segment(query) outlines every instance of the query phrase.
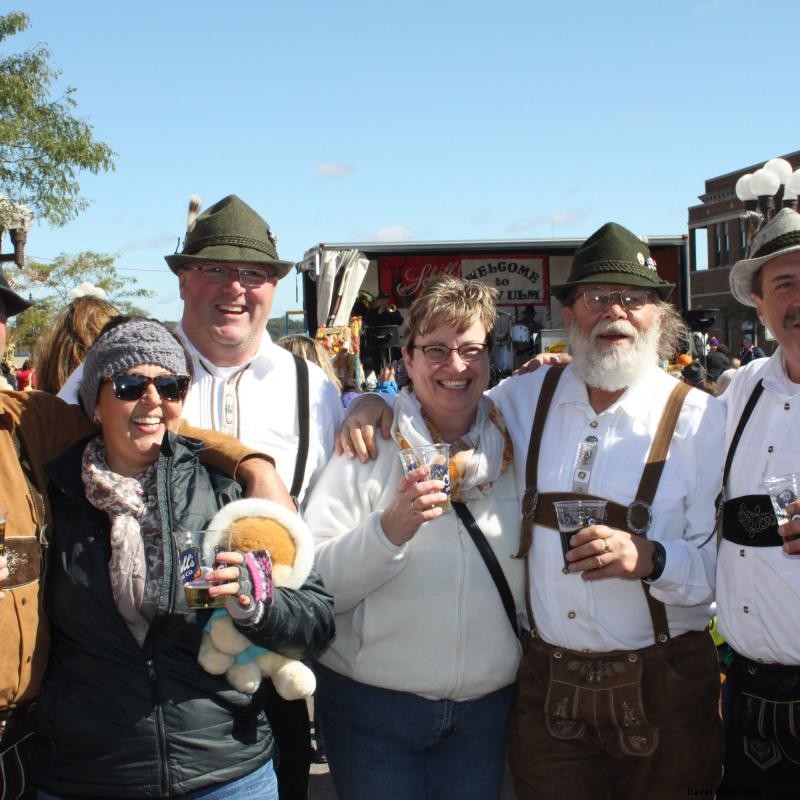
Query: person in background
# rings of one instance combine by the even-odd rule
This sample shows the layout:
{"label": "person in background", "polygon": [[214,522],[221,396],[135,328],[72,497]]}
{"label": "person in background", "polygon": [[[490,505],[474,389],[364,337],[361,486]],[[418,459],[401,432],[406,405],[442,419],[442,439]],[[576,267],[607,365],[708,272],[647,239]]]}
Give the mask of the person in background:
{"label": "person in background", "polygon": [[706,368],[709,381],[715,381],[719,378],[720,374],[731,367],[731,363],[727,353],[727,348],[715,337],[711,337],[708,342],[709,348],[706,358]]}
{"label": "person in background", "polygon": [[[51,564],[45,602],[51,631],[51,657],[42,687],[33,770],[39,800],[70,798],[201,797],[207,800],[278,800],[277,782],[272,763],[274,747],[261,696],[233,692],[225,676],[208,674],[196,659],[209,612],[186,607],[176,532],[204,528],[220,507],[242,495],[238,484],[199,464],[199,442],[176,435],[193,366],[181,339],[154,320],[120,316],[109,321],[88,351],[80,389],[83,408],[99,427],[99,434],[79,442],[47,465],[54,522]],[[236,628],[256,644],[295,658],[310,658],[319,653],[333,634],[332,600],[313,573],[298,590],[272,587],[270,555],[264,550],[245,561],[243,553],[218,552],[219,566],[206,575],[212,597],[225,597]]]}
{"label": "person in background", "polygon": [[756,359],[765,358],[767,354],[759,347],[754,345],[751,335],[744,335],[741,340],[741,347],[738,356],[740,366],[746,365]]}
{"label": "person in background", "polygon": [[36,365],[37,389],[57,395],[67,379],[84,359],[87,351],[107,321],[120,313],[105,297],[103,289],[83,287],[77,296],[73,295],[72,301],[58,314],[37,339],[34,356]]}
{"label": "person in background", "polygon": [[17,389],[20,391],[37,388],[36,383],[33,360],[29,358],[24,360],[22,366],[17,372]]}
{"label": "person in background", "polygon": [[712,395],[717,395],[715,384],[708,379],[707,372],[698,359],[684,367],[681,373],[682,380],[688,385]]}
{"label": "person in background", "polygon": [[325,373],[328,379],[341,395],[342,383],[333,368],[329,354],[321,342],[306,335],[300,334],[284,335],[277,340],[276,344],[294,354],[320,367]]}
{"label": "person in background", "polygon": [[[514,677],[521,653],[514,615],[523,603],[522,562],[511,558],[518,547],[519,502],[511,467],[512,445],[500,413],[482,393],[488,385],[491,336],[495,321],[495,290],[480,282],[443,276],[431,279],[409,308],[403,355],[411,384],[397,396],[390,440],[380,442],[376,461],[365,464],[337,456],[324,469],[305,507],[304,516],[318,543],[316,565],[335,602],[337,636],[319,661],[317,701],[332,776],[339,797],[348,800],[488,800],[499,796],[504,770],[508,718],[512,702]],[[422,465],[404,477],[398,454],[410,448],[435,443],[450,444],[450,499],[468,510],[497,561],[508,587],[513,623],[477,546],[467,535],[462,511],[444,511],[443,481],[431,479],[430,469]]]}
{"label": "person in background", "polygon": [[15,372],[13,372],[11,366],[7,361],[3,361],[0,365],[0,389],[6,389],[15,390],[17,389],[17,385]]}
{"label": "person in background", "polygon": [[732,293],[741,304],[754,309],[780,345],[770,358],[755,358],[737,370],[721,399],[728,411],[725,450],[731,463],[723,488],[722,531],[717,570],[717,599],[719,628],[734,653],[726,682],[730,695],[731,714],[727,722],[726,773],[722,796],[749,796],[782,800],[796,797],[800,776],[800,747],[797,722],[800,717],[800,616],[795,612],[800,605],[800,502],[787,505],[788,524],[778,525],[763,480],[799,471],[798,456],[800,452],[800,214],[785,207],[753,237],[750,249],[752,257],[736,262],[729,273]]}

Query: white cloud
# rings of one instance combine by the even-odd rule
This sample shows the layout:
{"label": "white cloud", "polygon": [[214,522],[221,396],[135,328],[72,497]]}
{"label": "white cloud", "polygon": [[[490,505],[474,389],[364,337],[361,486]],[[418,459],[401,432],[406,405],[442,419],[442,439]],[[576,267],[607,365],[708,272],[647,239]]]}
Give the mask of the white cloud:
{"label": "white cloud", "polygon": [[160,235],[138,240],[129,241],[122,245],[121,252],[133,252],[147,250],[165,250],[165,254],[174,251],[180,237],[173,235]]}
{"label": "white cloud", "polygon": [[543,215],[519,219],[511,223],[506,229],[506,233],[511,234],[517,234],[529,232],[545,227],[551,228],[562,227],[573,225],[585,218],[586,212],[581,210],[569,209],[563,209],[547,215]]}
{"label": "white cloud", "polygon": [[414,239],[414,234],[412,230],[409,226],[402,224],[398,224],[378,229],[366,237],[366,241],[380,241],[384,242],[403,241],[409,241]]}
{"label": "white cloud", "polygon": [[355,169],[352,165],[340,162],[324,162],[317,165],[315,169],[315,174],[319,177],[327,179],[333,179],[347,177],[354,173]]}

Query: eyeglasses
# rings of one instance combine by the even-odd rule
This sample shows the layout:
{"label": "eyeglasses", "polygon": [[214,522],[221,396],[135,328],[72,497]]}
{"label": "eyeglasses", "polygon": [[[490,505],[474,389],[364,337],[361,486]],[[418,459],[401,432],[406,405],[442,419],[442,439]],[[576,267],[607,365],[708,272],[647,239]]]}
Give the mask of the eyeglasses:
{"label": "eyeglasses", "polygon": [[487,344],[485,343],[467,343],[455,348],[450,348],[443,345],[434,344],[428,345],[413,345],[412,349],[421,350],[428,362],[432,364],[439,364],[444,363],[449,360],[451,352],[457,352],[460,358],[463,362],[468,363],[478,360],[487,348]]}
{"label": "eyeglasses", "polygon": [[650,291],[642,289],[626,289],[626,290],[606,292],[596,291],[585,291],[580,293],[587,309],[594,311],[602,311],[611,305],[613,297],[617,296],[619,304],[626,310],[639,310],[651,300],[652,295]]}
{"label": "eyeglasses", "polygon": [[153,378],[137,374],[120,374],[103,380],[112,384],[115,397],[121,400],[130,402],[140,400],[151,383],[155,387],[158,394],[163,400],[174,402],[181,400],[186,396],[189,386],[190,380],[189,376],[164,375]]}
{"label": "eyeglasses", "polygon": [[224,284],[236,279],[241,285],[249,287],[261,287],[267,282],[274,279],[276,275],[273,270],[250,267],[242,268],[234,268],[216,264],[214,265],[184,265],[182,268],[197,272],[208,282],[216,284]]}

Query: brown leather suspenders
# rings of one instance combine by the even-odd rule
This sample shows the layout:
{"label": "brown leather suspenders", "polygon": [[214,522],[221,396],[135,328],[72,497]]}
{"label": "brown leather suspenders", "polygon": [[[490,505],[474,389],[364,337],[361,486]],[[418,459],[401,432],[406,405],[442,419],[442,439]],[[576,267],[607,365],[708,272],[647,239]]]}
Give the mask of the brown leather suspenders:
{"label": "brown leather suspenders", "polygon": [[[534,524],[558,530],[553,501],[573,499],[591,499],[592,495],[582,495],[574,493],[539,493],[537,488],[539,455],[546,417],[564,367],[556,366],[549,368],[544,378],[532,426],[526,465],[526,488],[522,501],[522,519],[520,547],[517,557],[525,557],[526,604],[531,632],[536,635],[531,605],[528,560]],[[652,521],[652,506],[683,402],[690,389],[688,385],[678,382],[668,398],[646,460],[635,498],[627,507],[612,501],[607,502],[607,522],[609,526],[646,536]],[[664,644],[670,637],[665,605],[650,595],[650,584],[642,582],[653,626],[655,642]]]}

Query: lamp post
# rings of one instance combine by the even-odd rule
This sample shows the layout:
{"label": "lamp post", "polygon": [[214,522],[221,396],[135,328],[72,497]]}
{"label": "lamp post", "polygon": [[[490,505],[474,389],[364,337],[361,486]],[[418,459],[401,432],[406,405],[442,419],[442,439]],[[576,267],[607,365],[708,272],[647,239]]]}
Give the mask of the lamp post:
{"label": "lamp post", "polygon": [[753,237],[763,225],[776,214],[776,198],[783,186],[781,206],[796,209],[798,196],[800,192],[800,170],[793,172],[791,164],[783,158],[772,158],[762,167],[751,174],[747,173],[738,179],[735,189],[737,197],[743,204],[745,209],[742,217],[744,221],[748,248]]}
{"label": "lamp post", "polygon": [[2,233],[8,230],[13,247],[13,253],[4,254],[0,251],[0,262],[12,261],[20,268],[24,267],[25,260],[24,255],[25,245],[27,241],[27,234],[32,224],[34,216],[32,212],[24,205],[10,200],[0,194],[0,246],[2,242]]}

